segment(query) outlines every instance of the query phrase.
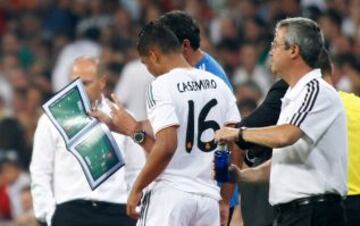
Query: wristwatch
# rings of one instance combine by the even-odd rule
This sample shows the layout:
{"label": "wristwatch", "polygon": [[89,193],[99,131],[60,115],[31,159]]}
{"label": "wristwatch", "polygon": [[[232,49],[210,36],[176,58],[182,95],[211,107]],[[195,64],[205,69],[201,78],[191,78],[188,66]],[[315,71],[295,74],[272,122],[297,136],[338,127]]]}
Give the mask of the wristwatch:
{"label": "wristwatch", "polygon": [[244,141],[243,137],[243,133],[247,128],[248,127],[243,127],[245,126],[239,128],[238,137],[238,141]]}
{"label": "wristwatch", "polygon": [[146,132],[144,130],[140,130],[140,131],[135,132],[133,136],[133,138],[134,142],[138,144],[142,144],[144,141],[146,136]]}

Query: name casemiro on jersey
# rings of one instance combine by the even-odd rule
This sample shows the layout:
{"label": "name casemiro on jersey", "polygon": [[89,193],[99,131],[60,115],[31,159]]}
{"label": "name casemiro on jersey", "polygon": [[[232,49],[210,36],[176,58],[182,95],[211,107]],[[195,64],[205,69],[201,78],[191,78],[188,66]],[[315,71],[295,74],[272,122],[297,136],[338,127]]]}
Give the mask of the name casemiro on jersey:
{"label": "name casemiro on jersey", "polygon": [[216,89],[217,87],[217,83],[212,79],[201,79],[203,80],[193,81],[195,80],[190,81],[182,82],[177,83],[177,87],[179,92],[181,93],[189,91],[199,91],[209,89]]}

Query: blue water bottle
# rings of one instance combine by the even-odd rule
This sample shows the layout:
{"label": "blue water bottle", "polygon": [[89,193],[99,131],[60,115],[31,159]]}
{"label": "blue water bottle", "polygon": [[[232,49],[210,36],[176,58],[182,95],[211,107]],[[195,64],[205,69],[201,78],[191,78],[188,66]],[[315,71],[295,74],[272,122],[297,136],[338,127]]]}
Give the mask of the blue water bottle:
{"label": "blue water bottle", "polygon": [[230,166],[230,153],[227,148],[227,145],[225,144],[219,144],[218,146],[218,150],[216,150],[214,154],[215,170],[215,180],[220,183],[222,183],[229,182],[230,178],[228,167]]}

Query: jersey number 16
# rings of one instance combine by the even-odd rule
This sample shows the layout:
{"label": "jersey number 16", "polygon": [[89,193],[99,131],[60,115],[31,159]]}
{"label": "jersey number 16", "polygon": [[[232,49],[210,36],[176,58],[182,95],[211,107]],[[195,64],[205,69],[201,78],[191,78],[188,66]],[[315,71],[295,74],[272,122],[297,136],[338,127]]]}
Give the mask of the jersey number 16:
{"label": "jersey number 16", "polygon": [[[211,128],[214,132],[220,128],[219,124],[213,120],[206,120],[206,118],[211,109],[218,104],[217,99],[213,99],[206,103],[200,112],[198,117],[197,140],[197,144],[199,149],[204,152],[210,152],[216,148],[216,144],[213,140],[205,142],[201,141],[201,136],[204,131]],[[194,132],[195,134],[194,126],[194,122],[195,118],[194,113],[194,101],[189,99],[188,104],[189,109],[188,116],[188,120],[186,134],[186,140],[185,147],[186,145],[186,150],[189,154],[191,152],[194,144]]]}

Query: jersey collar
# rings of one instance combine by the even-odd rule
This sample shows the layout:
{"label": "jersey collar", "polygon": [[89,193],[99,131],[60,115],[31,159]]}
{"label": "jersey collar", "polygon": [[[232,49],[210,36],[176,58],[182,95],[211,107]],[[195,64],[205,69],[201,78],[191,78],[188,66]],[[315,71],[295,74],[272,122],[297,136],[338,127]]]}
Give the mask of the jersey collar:
{"label": "jersey collar", "polygon": [[283,98],[284,99],[293,100],[300,94],[303,89],[307,84],[309,82],[314,79],[319,78],[321,78],[321,73],[320,69],[315,69],[309,72],[305,75],[296,83],[294,87],[289,87]]}

